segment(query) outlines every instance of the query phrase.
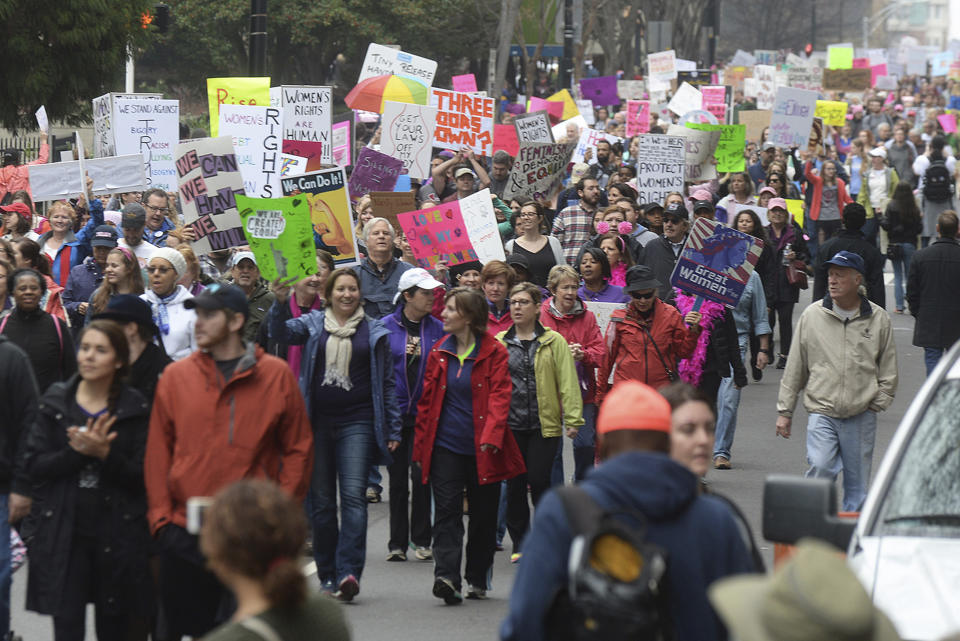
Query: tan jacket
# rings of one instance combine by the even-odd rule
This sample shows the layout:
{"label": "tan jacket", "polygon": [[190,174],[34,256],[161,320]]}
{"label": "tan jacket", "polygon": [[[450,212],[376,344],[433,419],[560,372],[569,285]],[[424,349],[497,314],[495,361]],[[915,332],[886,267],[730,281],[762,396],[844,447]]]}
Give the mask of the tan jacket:
{"label": "tan jacket", "polygon": [[805,390],[804,405],[808,413],[822,414],[835,418],[849,418],[867,410],[884,411],[892,403],[897,385],[897,366],[895,345],[889,316],[882,308],[862,297],[860,310],[846,322],[833,308],[833,301],[828,296],[806,308],[797,323],[778,397],[777,410],[779,415],[791,418],[801,390]]}

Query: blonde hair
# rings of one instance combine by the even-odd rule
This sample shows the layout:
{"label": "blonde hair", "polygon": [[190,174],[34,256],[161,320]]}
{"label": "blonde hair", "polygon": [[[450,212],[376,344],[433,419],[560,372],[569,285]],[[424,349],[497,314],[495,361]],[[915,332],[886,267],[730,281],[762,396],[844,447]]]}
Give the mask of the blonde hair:
{"label": "blonde hair", "polygon": [[48,221],[57,211],[63,210],[70,217],[72,221],[76,221],[77,217],[76,209],[68,203],[64,201],[55,201],[49,208],[47,214]]}
{"label": "blonde hair", "polygon": [[560,283],[564,278],[568,278],[579,284],[580,278],[579,274],[571,267],[567,265],[556,265],[550,269],[548,276],[547,289],[554,295]]}
{"label": "blonde hair", "polygon": [[187,264],[187,271],[193,275],[195,280],[200,275],[201,269],[198,258],[188,243],[182,243],[177,245],[176,249],[184,258]]}

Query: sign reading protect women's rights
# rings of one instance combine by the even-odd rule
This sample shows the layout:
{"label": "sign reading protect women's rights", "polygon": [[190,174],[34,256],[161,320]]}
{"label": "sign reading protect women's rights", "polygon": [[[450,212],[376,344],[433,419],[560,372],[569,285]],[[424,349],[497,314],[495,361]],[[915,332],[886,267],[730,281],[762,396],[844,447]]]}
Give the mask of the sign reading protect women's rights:
{"label": "sign reading protect women's rights", "polygon": [[738,304],[748,280],[756,265],[762,251],[762,241],[715,221],[699,217],[694,224],[672,274],[670,281],[673,286],[690,294],[733,308]]}
{"label": "sign reading protect women's rights", "polygon": [[353,233],[350,204],[348,197],[345,170],[341,167],[336,167],[280,180],[284,196],[292,196],[303,195],[309,205],[315,247],[330,252],[337,267],[353,265],[359,263],[359,253],[356,239]]}
{"label": "sign reading protect women's rights", "polygon": [[669,192],[682,192],[684,187],[685,151],[685,139],[680,136],[670,136],[655,134],[643,134],[638,136],[637,177],[638,202],[663,202]]}
{"label": "sign reading protect women's rights", "polygon": [[175,156],[181,206],[185,224],[192,228],[196,239],[192,244],[194,250],[198,255],[246,244],[236,200],[237,195],[244,195],[243,180],[231,136],[184,141],[177,145]]}
{"label": "sign reading protect women's rights", "polygon": [[474,94],[462,93],[444,89],[432,88],[430,96],[430,106],[437,108],[436,126],[433,145],[443,149],[458,150],[468,146],[477,156],[492,156],[494,140],[493,135],[493,121],[495,110],[495,99]]}
{"label": "sign reading protect women's rights", "polygon": [[268,281],[295,277],[298,281],[317,272],[317,263],[312,230],[309,203],[304,195],[283,198],[263,199],[240,196],[236,198],[248,244],[256,257],[261,276]]}

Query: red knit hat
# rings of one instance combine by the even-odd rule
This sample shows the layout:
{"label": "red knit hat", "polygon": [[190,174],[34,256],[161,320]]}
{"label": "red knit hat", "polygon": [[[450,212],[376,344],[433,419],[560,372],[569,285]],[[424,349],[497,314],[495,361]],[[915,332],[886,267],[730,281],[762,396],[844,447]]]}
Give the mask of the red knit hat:
{"label": "red knit hat", "polygon": [[605,398],[600,408],[597,423],[598,434],[619,430],[636,430],[665,432],[669,434],[671,426],[671,409],[667,400],[650,386],[636,381],[626,381],[616,384]]}

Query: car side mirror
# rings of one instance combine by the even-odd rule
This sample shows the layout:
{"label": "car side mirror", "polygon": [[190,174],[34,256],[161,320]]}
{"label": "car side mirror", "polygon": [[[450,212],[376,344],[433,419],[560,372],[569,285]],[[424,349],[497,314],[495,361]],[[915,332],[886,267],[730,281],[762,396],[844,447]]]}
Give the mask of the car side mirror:
{"label": "car side mirror", "polygon": [[772,542],[794,544],[801,538],[812,537],[825,541],[845,551],[848,546],[856,525],[856,520],[837,516],[837,492],[835,484],[831,480],[783,475],[769,475],[766,480],[764,488],[762,529],[764,538]]}

